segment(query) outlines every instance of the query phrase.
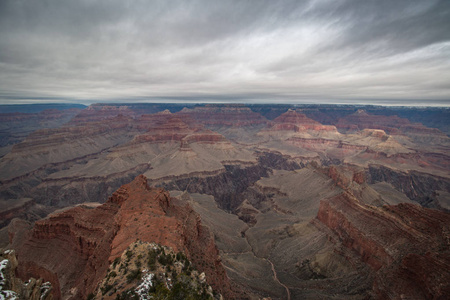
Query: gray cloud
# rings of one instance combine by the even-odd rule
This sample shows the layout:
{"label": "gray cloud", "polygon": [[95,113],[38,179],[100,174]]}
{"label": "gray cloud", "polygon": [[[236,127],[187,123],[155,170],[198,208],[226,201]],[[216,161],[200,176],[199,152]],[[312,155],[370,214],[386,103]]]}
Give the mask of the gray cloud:
{"label": "gray cloud", "polygon": [[109,1],[4,0],[0,2],[0,103],[15,103],[20,100],[39,101],[60,99],[64,101],[94,102],[105,101],[170,101],[269,102],[370,102],[397,103],[450,104],[450,2],[445,0],[414,1],[410,0],[357,0],[337,1],[327,0],[293,1]]}

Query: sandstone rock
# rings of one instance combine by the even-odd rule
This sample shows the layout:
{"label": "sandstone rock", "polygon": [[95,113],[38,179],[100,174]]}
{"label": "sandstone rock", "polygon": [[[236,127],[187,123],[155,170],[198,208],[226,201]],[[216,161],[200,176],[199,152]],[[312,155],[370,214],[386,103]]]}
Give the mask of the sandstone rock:
{"label": "sandstone rock", "polygon": [[381,209],[362,204],[351,195],[345,193],[321,202],[317,218],[337,235],[339,243],[357,253],[362,261],[371,266],[375,275],[373,290],[378,299],[438,299],[448,294],[450,287],[450,272],[448,267],[450,263],[450,241],[448,237],[450,230],[450,215],[446,213],[424,208],[417,205],[403,203],[395,206],[385,205]]}
{"label": "sandstone rock", "polygon": [[279,116],[273,120],[274,125],[269,130],[276,131],[285,130],[298,132],[307,130],[316,131],[331,131],[333,132],[337,130],[334,126],[324,125],[320,124],[320,123],[309,118],[305,115],[297,112],[295,110],[289,109],[288,111]]}
{"label": "sandstone rock", "polygon": [[[60,288],[62,297],[74,299],[85,297],[94,290],[99,282],[105,275],[109,264],[123,252],[130,244],[138,239],[142,241],[153,242],[172,247],[176,251],[184,251],[199,269],[207,274],[209,284],[226,296],[232,295],[229,281],[221,264],[219,255],[212,236],[207,227],[203,226],[199,217],[188,205],[174,201],[166,191],[149,187],[145,176],[138,176],[134,181],[122,187],[103,205],[93,208],[76,207],[50,216],[46,219],[37,222],[32,230],[20,240],[17,234],[13,239],[12,245],[17,249],[19,258],[24,264],[18,268],[18,274],[22,277],[29,274],[39,275],[52,282],[55,289]],[[54,292],[55,298],[59,298],[59,290]]]}
{"label": "sandstone rock", "polygon": [[193,109],[185,108],[178,113],[178,115],[190,115],[194,119],[207,126],[216,125],[237,127],[258,125],[267,123],[267,119],[259,114],[254,112],[250,109],[242,105],[207,105],[203,107],[197,107]]}
{"label": "sandstone rock", "polygon": [[52,287],[49,282],[45,282],[41,279],[37,280],[33,278],[28,279],[26,282],[23,282],[15,276],[15,271],[19,264],[16,258],[15,250],[5,250],[0,257],[0,299],[12,299],[35,300],[49,300],[53,299],[52,292]]}
{"label": "sandstone rock", "polygon": [[382,130],[389,134],[408,134],[406,133],[420,134],[443,135],[440,131],[436,129],[426,127],[419,123],[412,123],[407,119],[396,116],[372,115],[363,110],[360,109],[353,114],[343,117],[337,122],[336,127],[340,130],[347,131],[351,131],[367,129],[377,129]]}

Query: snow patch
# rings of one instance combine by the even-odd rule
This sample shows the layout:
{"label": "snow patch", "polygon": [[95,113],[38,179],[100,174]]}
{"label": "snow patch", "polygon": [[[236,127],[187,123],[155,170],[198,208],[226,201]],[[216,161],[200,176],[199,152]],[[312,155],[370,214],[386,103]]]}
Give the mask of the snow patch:
{"label": "snow patch", "polygon": [[5,283],[5,276],[3,272],[5,270],[9,263],[9,259],[5,259],[0,262],[0,300],[14,300],[19,299],[17,294],[13,291],[9,290],[3,290]]}
{"label": "snow patch", "polygon": [[153,286],[152,279],[154,276],[153,272],[148,274],[144,275],[142,282],[135,290],[136,294],[138,294],[140,300],[150,300],[152,297],[148,295],[148,293],[149,289]]}

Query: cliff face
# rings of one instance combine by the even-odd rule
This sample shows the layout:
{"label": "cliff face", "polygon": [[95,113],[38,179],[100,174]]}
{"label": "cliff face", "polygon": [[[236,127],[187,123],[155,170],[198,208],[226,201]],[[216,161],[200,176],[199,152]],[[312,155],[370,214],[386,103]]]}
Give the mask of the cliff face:
{"label": "cliff face", "polygon": [[[62,298],[80,299],[94,290],[99,282],[106,274],[108,267],[113,260],[121,255],[128,245],[137,240],[153,242],[172,247],[176,251],[184,251],[201,272],[205,272],[211,285],[225,295],[230,295],[230,284],[221,263],[211,234],[207,228],[202,225],[199,216],[188,206],[174,202],[168,193],[161,189],[148,188],[147,179],[143,176],[138,176],[135,180],[116,191],[105,204],[93,209],[78,207],[50,216],[46,219],[36,222],[35,227],[24,236],[16,233],[11,244],[17,250],[19,259],[25,263],[19,268],[18,273],[21,277],[31,274],[37,277],[43,274],[52,277],[48,279],[56,287],[60,287]],[[53,294],[58,298],[58,292]]]}
{"label": "cliff face", "polygon": [[29,135],[23,142],[14,145],[11,151],[0,160],[0,179],[5,183],[24,175],[30,175],[30,173],[39,169],[43,169],[48,172],[53,167],[59,163],[66,163],[81,158],[86,158],[118,144],[123,143],[131,139],[130,134],[130,120],[122,115],[102,122],[78,124],[75,126],[65,126],[54,129],[44,129],[38,130]]}
{"label": "cliff face", "polygon": [[52,287],[49,282],[44,282],[41,278],[37,280],[33,278],[29,278],[25,283],[18,278],[16,278],[15,273],[19,263],[16,258],[15,252],[12,250],[7,250],[0,254],[0,299],[13,300],[17,299],[26,300],[52,300],[53,298],[51,293]]}
{"label": "cliff face", "polygon": [[403,203],[398,205],[392,206],[387,205],[379,208],[362,204],[351,195],[345,193],[321,202],[317,218],[336,234],[337,238],[334,242],[339,243],[355,252],[363,262],[370,266],[375,274],[373,289],[377,299],[435,299],[449,294],[450,288],[450,268],[450,242],[449,238],[450,226],[450,216],[446,213],[421,207],[417,205]]}
{"label": "cliff face", "polygon": [[285,130],[290,131],[294,131],[298,132],[307,130],[318,131],[336,131],[336,127],[328,125],[323,125],[320,123],[309,118],[305,115],[297,112],[293,110],[289,109],[288,111],[279,116],[273,120],[273,125],[270,130],[275,131],[280,131]]}
{"label": "cliff face", "polygon": [[[36,113],[22,113],[18,112],[12,113],[0,113],[0,126],[1,130],[0,135],[0,148],[7,146],[11,146],[20,142],[26,138],[31,133],[36,130],[46,128],[56,128],[67,122],[81,110],[73,107],[72,109],[66,109],[62,110],[54,109],[49,109]],[[0,152],[0,157],[7,153]]]}
{"label": "cliff face", "polygon": [[210,143],[225,141],[225,138],[221,135],[212,131],[205,129],[200,125],[195,123],[191,120],[182,119],[169,115],[165,115],[165,122],[152,128],[146,133],[138,136],[134,138],[133,143],[142,143],[151,142],[162,143],[172,141],[181,141],[186,143],[195,142],[212,142]]}
{"label": "cliff face", "polygon": [[[436,195],[437,191],[441,191],[450,192],[450,182],[448,178],[433,176],[425,173],[412,171],[408,172],[404,172],[392,169],[386,166],[378,165],[370,165],[367,171],[368,178],[370,183],[383,182],[387,182],[393,185],[397,190],[401,191],[409,198],[425,206],[433,208],[446,209],[440,206],[442,205],[436,199]],[[441,162],[441,165],[447,166],[448,162]]]}
{"label": "cliff face", "polygon": [[232,127],[251,126],[265,124],[268,122],[262,115],[254,112],[249,108],[241,105],[227,105],[219,106],[207,105],[203,107],[197,107],[193,109],[185,108],[176,114],[179,115],[188,115],[202,124],[209,126],[234,126]]}
{"label": "cliff face", "polygon": [[351,131],[367,129],[379,129],[384,131],[389,134],[406,134],[410,133],[415,134],[421,134],[442,135],[442,133],[437,129],[426,127],[419,123],[412,123],[407,119],[401,118],[397,116],[393,116],[373,115],[369,114],[363,110],[359,110],[353,114],[341,118],[336,124],[337,128],[344,131]]}

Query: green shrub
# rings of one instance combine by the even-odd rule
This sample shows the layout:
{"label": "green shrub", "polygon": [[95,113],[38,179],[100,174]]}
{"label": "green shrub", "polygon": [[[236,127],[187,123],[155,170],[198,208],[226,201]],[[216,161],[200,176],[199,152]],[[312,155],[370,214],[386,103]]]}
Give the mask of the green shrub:
{"label": "green shrub", "polygon": [[171,265],[173,263],[173,259],[172,255],[169,254],[167,255],[163,252],[158,258],[159,263],[165,266],[167,265]]}
{"label": "green shrub", "polygon": [[104,295],[110,290],[113,288],[113,285],[109,284],[104,285],[106,286],[101,287],[102,296],[103,295]]}
{"label": "green shrub", "polygon": [[120,257],[116,257],[118,258],[114,259],[113,263],[113,267],[114,269],[119,262],[120,264]]}
{"label": "green shrub", "polygon": [[139,268],[140,268],[142,264],[140,260],[137,260],[135,263],[136,267]]}
{"label": "green shrub", "polygon": [[148,253],[148,263],[147,263],[150,270],[154,271],[156,267],[156,263],[157,253],[155,251],[151,250]]}
{"label": "green shrub", "polygon": [[134,269],[136,270],[131,270],[129,274],[127,276],[127,282],[129,283],[135,280],[140,280],[141,278],[141,270],[139,269]]}
{"label": "green shrub", "polygon": [[132,251],[128,250],[127,249],[126,255],[127,259],[130,259],[132,257],[133,253]]}

